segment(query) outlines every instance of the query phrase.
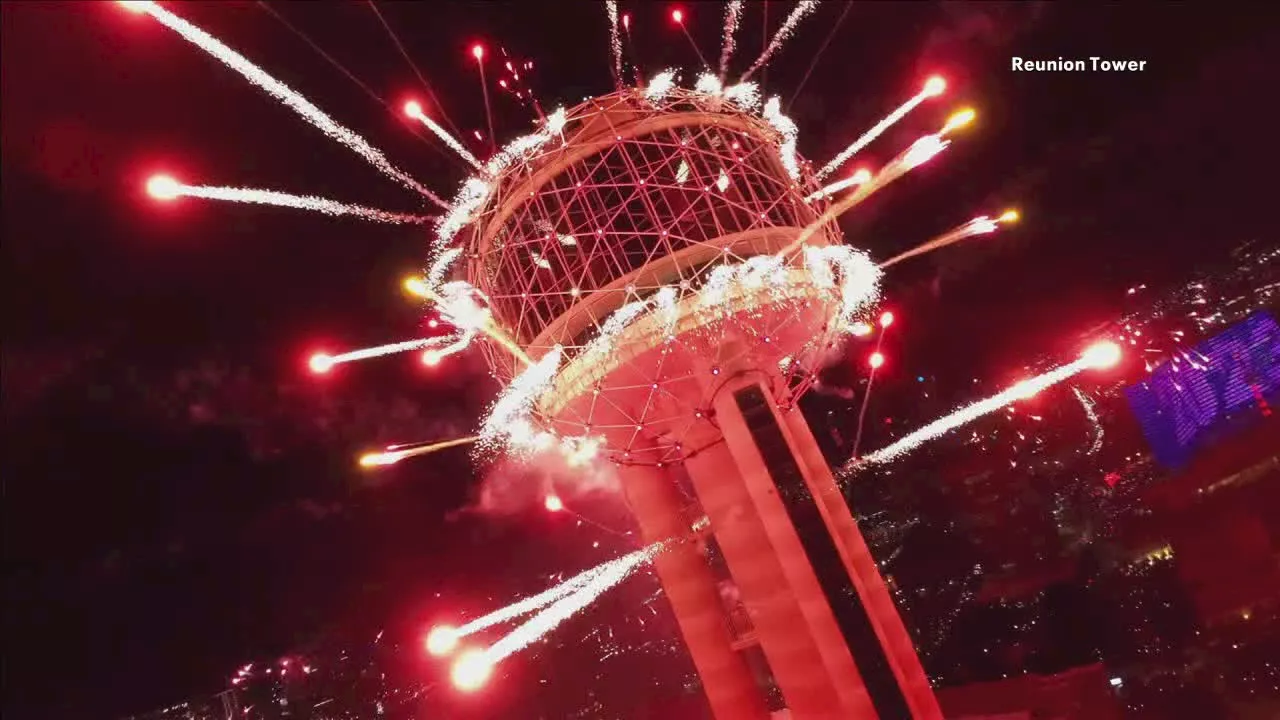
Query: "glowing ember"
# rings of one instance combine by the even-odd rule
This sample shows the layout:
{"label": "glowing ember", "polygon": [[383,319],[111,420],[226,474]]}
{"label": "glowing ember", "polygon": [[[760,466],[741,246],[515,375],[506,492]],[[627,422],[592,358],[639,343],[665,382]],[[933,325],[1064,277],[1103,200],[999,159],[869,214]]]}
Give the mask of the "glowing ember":
{"label": "glowing ember", "polygon": [[425,640],[425,647],[432,656],[440,657],[450,654],[457,648],[460,639],[456,628],[446,625],[442,625],[431,628]]}
{"label": "glowing ember", "polygon": [[477,690],[485,684],[492,674],[493,665],[486,657],[483,651],[473,649],[465,652],[455,661],[451,673],[451,678],[455,686],[462,691],[469,692]]}

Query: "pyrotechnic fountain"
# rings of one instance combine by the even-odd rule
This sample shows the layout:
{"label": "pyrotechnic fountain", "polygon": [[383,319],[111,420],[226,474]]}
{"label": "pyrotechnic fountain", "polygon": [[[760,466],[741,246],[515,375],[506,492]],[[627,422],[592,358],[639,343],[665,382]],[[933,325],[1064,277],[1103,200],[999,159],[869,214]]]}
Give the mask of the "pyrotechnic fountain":
{"label": "pyrotechnic fountain", "polygon": [[[728,3],[720,68],[682,86],[677,71],[660,72],[641,87],[623,86],[618,7],[608,2],[616,91],[540,117],[540,127],[480,160],[413,101],[404,110],[476,169],[448,204],[399,170],[366,141],[232,49],[153,2],[130,2],[257,85],[385,174],[445,209],[436,225],[429,270],[404,286],[436,306],[454,334],[311,358],[311,368],[323,374],[341,363],[415,350],[431,365],[467,349],[475,337],[503,389],[475,437],[387,449],[360,459],[367,468],[474,441],[484,449],[516,453],[560,451],[574,464],[600,456],[618,465],[626,496],[648,545],[458,628],[436,628],[426,643],[433,654],[451,654],[469,634],[537,612],[531,619],[486,649],[463,649],[453,669],[457,686],[473,690],[488,678],[494,664],[549,631],[646,561],[654,562],[717,718],[766,718],[764,695],[743,656],[758,644],[794,717],[940,717],[940,711],[903,625],[833,476],[795,404],[846,335],[859,333],[876,299],[881,268],[1015,221],[1016,213],[979,217],[880,265],[843,243],[836,218],[946,148],[951,134],[974,119],[973,110],[962,110],[873,173],[865,168],[824,186],[820,182],[905,115],[945,90],[942,78],[928,78],[922,89],[817,172],[797,153],[797,128],[775,97],[763,102],[749,76],[767,62],[817,2],[801,2],[737,84],[724,81],[743,4]],[[421,222],[427,218],[268,190],[188,185],[165,175],[147,188],[159,200],[183,197],[271,204],[386,222]],[[1095,353],[972,405],[862,459],[867,464],[886,461],[965,422],[1108,359]],[[716,585],[725,578],[738,585],[753,628],[730,628]],[[708,545],[724,557],[730,577],[718,578],[707,561]]]}

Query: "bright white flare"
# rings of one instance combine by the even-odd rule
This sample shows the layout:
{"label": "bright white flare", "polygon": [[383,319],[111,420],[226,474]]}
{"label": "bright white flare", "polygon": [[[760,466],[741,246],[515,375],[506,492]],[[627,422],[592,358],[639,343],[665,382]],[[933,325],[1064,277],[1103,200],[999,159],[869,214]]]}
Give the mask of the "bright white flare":
{"label": "bright white flare", "polygon": [[596,573],[575,591],[558,600],[485,650],[484,658],[492,666],[541,638],[567,619],[587,606],[603,593],[620,583],[638,566],[650,560],[665,548],[668,541],[654,544],[594,568]]}
{"label": "bright white flare", "polygon": [[203,30],[150,1],[130,3],[129,8],[147,14],[220,61],[300,115],[307,121],[330,137],[358,154],[384,174],[441,206],[448,207],[441,199],[408,175],[391,164],[387,158],[358,134],[340,124],[300,94]]}
{"label": "bright white flare", "polygon": [[670,69],[663,71],[654,77],[649,83],[644,90],[645,97],[652,102],[656,102],[660,100],[664,97],[675,87],[677,75],[677,71]]}
{"label": "bright white flare", "polygon": [[180,197],[190,197],[211,200],[276,206],[313,211],[332,216],[352,216],[377,222],[397,224],[413,223],[420,224],[436,219],[431,216],[393,212],[346,203],[311,195],[296,195],[272,190],[221,186],[186,185],[166,176],[155,176],[148,181],[147,190],[150,195],[160,200],[171,200]]}
{"label": "bright white flare", "polygon": [[741,78],[742,82],[748,79],[772,57],[791,36],[800,20],[815,10],[818,5],[818,0],[802,0],[787,17],[783,24],[773,37],[760,56],[749,68]]}
{"label": "bright white flare", "polygon": [[405,104],[405,113],[410,117],[424,124],[428,129],[466,161],[478,170],[484,171],[482,163],[458,140],[426,114],[419,103],[415,101],[410,101]]}
{"label": "bright white flare", "polygon": [[815,174],[816,179],[820,180],[828,176],[864,148],[926,100],[940,94],[945,85],[941,78],[931,77],[922,90],[885,117],[837,155]]}
{"label": "bright white flare", "polygon": [[719,63],[718,78],[722,83],[727,71],[728,63],[735,50],[736,34],[741,18],[743,4],[742,0],[730,0],[726,5],[722,49]]}
{"label": "bright white flare", "polygon": [[[935,439],[961,426],[969,423],[1019,400],[1027,399],[1045,389],[1070,378],[1085,370],[1098,367],[1098,363],[1106,358],[1101,357],[1105,351],[1110,358],[1111,350],[1094,350],[1104,345],[1100,344],[1088,350],[1077,360],[1016,384],[997,394],[961,408],[911,433],[886,447],[862,457],[851,460],[843,470],[847,472],[864,466],[888,462],[914,450],[927,441]],[[1117,353],[1119,348],[1113,343],[1106,343]]]}

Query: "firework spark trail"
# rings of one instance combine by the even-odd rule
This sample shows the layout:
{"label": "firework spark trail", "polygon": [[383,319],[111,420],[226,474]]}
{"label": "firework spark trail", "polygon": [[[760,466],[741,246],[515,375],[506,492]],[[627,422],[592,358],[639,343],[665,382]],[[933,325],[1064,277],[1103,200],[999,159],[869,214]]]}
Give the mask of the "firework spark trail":
{"label": "firework spark trail", "polygon": [[597,567],[598,572],[575,591],[560,599],[484,650],[484,660],[490,664],[495,664],[533,643],[554,629],[560,624],[593,602],[596,598],[628,577],[635,568],[651,559],[665,548],[667,540],[649,546]]}
{"label": "firework spark trail", "polygon": [[723,85],[729,62],[735,50],[736,40],[736,34],[741,20],[743,0],[730,0],[726,5],[722,50],[719,62],[718,78]]}
{"label": "firework spark trail", "polygon": [[949,143],[941,133],[921,137],[906,150],[887,164],[869,181],[858,186],[857,190],[833,204],[818,218],[805,227],[791,244],[782,250],[781,254],[789,254],[800,248],[822,227],[855,207],[876,191],[885,187],[911,170],[927,161],[945,149]]}
{"label": "firework spark trail", "polygon": [[612,60],[612,70],[616,87],[621,89],[622,81],[622,48],[619,27],[618,9],[616,0],[606,0],[605,8],[610,24],[610,36]]}
{"label": "firework spark trail", "polygon": [[1094,438],[1090,448],[1086,454],[1093,455],[1101,449],[1103,443],[1104,431],[1098,417],[1094,403],[1087,395],[1078,388],[1073,386],[1072,390],[1076,397],[1079,401],[1086,416],[1094,429]]}
{"label": "firework spark trail", "polygon": [[927,441],[935,439],[957,428],[998,410],[1013,402],[1028,398],[1049,387],[1072,377],[1084,370],[1094,366],[1092,359],[1086,356],[1037,376],[1018,383],[997,394],[963,407],[905,436],[892,444],[870,454],[852,460],[840,471],[845,474],[862,467],[891,461],[914,450]]}
{"label": "firework spark trail", "polygon": [[446,349],[455,345],[460,341],[460,337],[450,336],[438,336],[434,337],[417,339],[356,350],[334,355],[328,355],[322,354],[314,356],[310,362],[314,370],[324,372],[339,364],[374,358],[399,353],[427,349]]}
{"label": "firework spark trail", "polygon": [[[562,347],[556,346],[536,362],[530,365],[503,390],[493,405],[483,424],[480,434],[484,445],[496,446],[505,442],[509,445],[526,440],[531,424],[529,417],[533,404],[541,393],[554,381],[562,355]],[[540,433],[531,435],[541,440]]]}
{"label": "firework spark trail", "polygon": [[606,563],[588,569],[542,592],[515,602],[469,622],[452,631],[456,637],[461,638],[488,628],[523,616],[540,609],[576,591],[595,579],[609,567]]}
{"label": "firework spark trail", "polygon": [[1018,220],[1018,214],[1014,211],[1008,211],[998,218],[992,219],[986,216],[980,216],[933,239],[880,263],[882,269],[887,268],[904,260],[937,250],[973,236],[993,233],[1000,224],[1012,222]]}
{"label": "firework spark trail", "polygon": [[138,0],[127,4],[129,9],[145,13],[217,59],[284,104],[331,138],[357,153],[384,174],[442,207],[449,208],[446,203],[411,177],[391,164],[387,158],[358,134],[340,124],[300,94],[200,28],[147,0]]}
{"label": "firework spark trail", "polygon": [[929,80],[923,89],[884,118],[838,154],[815,174],[815,179],[822,180],[840,167],[858,152],[903,118],[926,100],[941,93],[943,84],[939,78]]}
{"label": "firework spark trail", "polygon": [[864,168],[859,170],[849,177],[834,182],[805,197],[805,202],[811,202],[815,200],[829,196],[855,185],[865,184],[872,179],[870,172]]}
{"label": "firework spark trail", "polygon": [[332,216],[353,216],[376,222],[399,224],[419,224],[434,220],[435,216],[391,212],[310,195],[296,195],[272,190],[219,186],[186,185],[166,177],[157,177],[148,183],[148,192],[159,199],[172,199],[178,197],[190,197],[211,200],[275,206],[313,211]]}
{"label": "firework spark trail", "polygon": [[411,101],[405,105],[406,115],[421,122],[434,134],[476,169],[483,172],[484,168],[481,162],[452,135],[422,111],[421,104]]}
{"label": "firework spark trail", "polygon": [[802,0],[788,16],[761,55],[742,76],[740,82],[749,79],[755,72],[766,64],[773,54],[777,52],[781,47],[791,36],[800,20],[814,11],[819,4],[818,0]]}
{"label": "firework spark trail", "polygon": [[401,460],[411,457],[424,455],[451,448],[473,443],[479,440],[479,436],[472,436],[411,447],[400,445],[389,446],[383,452],[364,454],[359,460],[359,464],[364,467],[386,466],[397,463]]}

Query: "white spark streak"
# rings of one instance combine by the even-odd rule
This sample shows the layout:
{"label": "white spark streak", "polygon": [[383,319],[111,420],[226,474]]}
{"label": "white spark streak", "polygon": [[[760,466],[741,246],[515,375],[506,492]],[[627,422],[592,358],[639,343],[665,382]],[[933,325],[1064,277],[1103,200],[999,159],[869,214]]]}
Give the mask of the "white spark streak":
{"label": "white spark streak", "polygon": [[924,443],[937,438],[957,428],[998,410],[1013,402],[1028,398],[1049,387],[1070,378],[1092,366],[1092,361],[1085,356],[1077,360],[1016,384],[999,393],[961,408],[913,432],[882,449],[853,460],[843,469],[847,472],[865,466],[891,461],[914,450]]}
{"label": "white spark streak", "polygon": [[789,176],[794,180],[799,179],[800,173],[796,147],[798,131],[795,122],[781,112],[780,99],[776,96],[766,102],[763,113],[764,118],[782,137],[779,147],[781,160]]}
{"label": "white spark streak", "polygon": [[615,83],[621,83],[622,77],[622,46],[618,26],[618,10],[616,0],[606,0],[605,7],[610,25],[610,37],[613,66],[613,72]]}
{"label": "white spark streak", "polygon": [[861,169],[853,175],[849,177],[832,183],[811,194],[805,198],[806,203],[822,198],[827,197],[850,187],[868,182],[872,179],[870,172],[865,169]]}
{"label": "white spark streak", "polygon": [[311,195],[296,195],[272,190],[221,186],[207,186],[173,183],[164,185],[165,198],[181,196],[220,201],[267,205],[313,211],[332,216],[353,216],[377,222],[397,224],[412,223],[423,223],[436,219],[432,216],[392,212],[346,203]]}
{"label": "white spark streak", "polygon": [[598,572],[573,593],[554,602],[547,608],[484,650],[484,659],[490,664],[495,664],[533,643],[557,627],[561,623],[593,602],[596,598],[622,581],[637,567],[657,555],[665,546],[667,542],[659,542],[597,567]]}
{"label": "white spark streak", "polygon": [[1091,398],[1090,398],[1078,388],[1073,386],[1072,391],[1080,402],[1084,412],[1094,430],[1094,438],[1090,448],[1086,454],[1090,455],[1094,454],[1100,450],[1103,443],[1104,431],[1097,414],[1095,406]]}
{"label": "white spark streak", "polygon": [[384,155],[356,133],[340,124],[300,94],[203,30],[152,2],[132,2],[130,8],[147,14],[206,52],[293,110],[310,123],[330,137],[360,155],[381,172],[443,207],[448,207],[446,203],[408,175],[391,164]]}
{"label": "white spark streak", "polygon": [[452,632],[460,638],[502,623],[515,619],[542,608],[572,593],[596,578],[606,569],[606,564],[590,568],[567,580],[542,592],[518,601],[467,623]]}
{"label": "white spark streak", "polygon": [[719,78],[722,82],[727,72],[728,64],[735,50],[735,36],[740,23],[743,5],[742,0],[730,0],[726,5],[722,50],[719,62]]}
{"label": "white spark streak", "polygon": [[414,101],[406,106],[407,114],[423,124],[442,141],[476,169],[484,171],[483,165],[461,142],[422,111],[421,106]]}
{"label": "white spark streak", "polygon": [[559,108],[547,117],[544,126],[537,132],[517,138],[503,148],[485,164],[482,173],[484,177],[473,176],[465,181],[437,226],[436,237],[433,247],[437,252],[446,248],[460,230],[473,220],[474,213],[481,208],[488,199],[494,187],[484,178],[498,176],[509,166],[539,149],[555,137],[560,137],[567,119],[565,108]]}
{"label": "white spark streak", "polygon": [[818,0],[802,0],[787,17],[782,26],[776,33],[761,55],[742,76],[741,80],[747,80],[772,57],[791,36],[800,20],[815,10],[818,5]]}
{"label": "white spark streak", "polygon": [[459,338],[452,336],[438,336],[434,337],[417,339],[350,351],[343,353],[326,357],[327,364],[331,366],[351,362],[411,351],[433,348],[446,348],[456,343]]}
{"label": "white spark streak", "polygon": [[445,277],[452,265],[462,254],[462,248],[452,248],[439,254],[429,268],[426,277],[427,287],[435,290],[443,285]]}
{"label": "white spark streak", "polygon": [[539,395],[550,386],[558,370],[563,349],[557,345],[540,359],[527,367],[505,387],[492,407],[482,427],[480,435],[486,445],[493,447],[505,444],[516,451],[527,450],[523,445],[528,441],[539,437],[538,433],[532,431],[531,412],[534,403]]}
{"label": "white spark streak", "polygon": [[926,90],[922,91],[897,108],[838,154],[815,174],[816,179],[821,180],[829,175],[840,167],[858,152],[873,141],[889,128],[901,120],[909,113],[934,94]]}

